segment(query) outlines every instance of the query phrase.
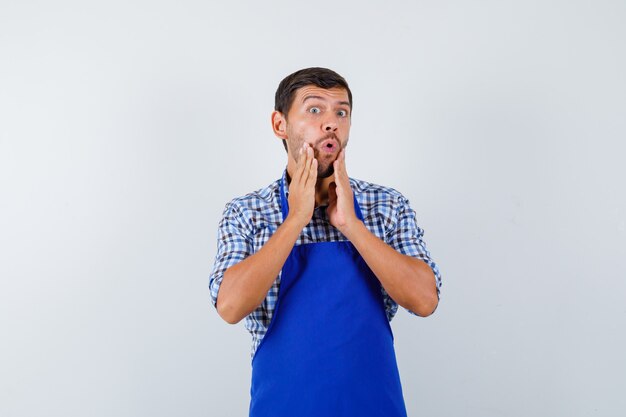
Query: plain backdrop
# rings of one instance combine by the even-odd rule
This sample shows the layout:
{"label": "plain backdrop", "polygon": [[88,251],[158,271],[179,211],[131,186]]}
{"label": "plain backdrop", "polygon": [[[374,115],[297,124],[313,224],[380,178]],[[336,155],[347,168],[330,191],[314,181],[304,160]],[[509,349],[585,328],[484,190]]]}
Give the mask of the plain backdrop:
{"label": "plain backdrop", "polygon": [[279,179],[286,162],[285,150],[270,130],[274,91],[282,77],[305,66],[328,66],[346,77],[355,97],[347,167],[350,176],[397,188],[412,202],[427,245],[443,276],[442,299],[434,316],[415,318],[401,309],[392,324],[409,416],[624,416],[626,358],[626,205],[624,156],[626,152],[626,3],[622,1],[411,1],[402,2],[188,1],[1,1],[0,9],[0,415],[8,417],[61,416],[246,416],[249,402],[251,338],[241,323],[232,327],[221,320],[209,302],[208,278],[216,251],[217,225],[226,201]]}

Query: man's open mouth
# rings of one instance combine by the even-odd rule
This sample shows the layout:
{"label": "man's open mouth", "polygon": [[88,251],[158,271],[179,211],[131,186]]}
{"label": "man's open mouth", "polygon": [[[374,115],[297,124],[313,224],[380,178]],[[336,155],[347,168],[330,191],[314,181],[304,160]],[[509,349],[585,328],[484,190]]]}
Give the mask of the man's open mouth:
{"label": "man's open mouth", "polygon": [[321,143],[319,148],[320,152],[327,153],[336,153],[339,148],[338,142],[334,139],[326,139]]}

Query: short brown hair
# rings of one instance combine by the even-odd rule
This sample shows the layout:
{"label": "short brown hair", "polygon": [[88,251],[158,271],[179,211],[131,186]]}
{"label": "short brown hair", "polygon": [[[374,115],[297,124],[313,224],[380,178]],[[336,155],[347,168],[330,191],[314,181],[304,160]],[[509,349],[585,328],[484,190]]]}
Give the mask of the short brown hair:
{"label": "short brown hair", "polygon": [[[330,69],[317,67],[312,67],[299,70],[285,77],[280,83],[275,94],[275,110],[281,112],[286,118],[294,99],[296,92],[299,88],[309,85],[314,85],[318,87],[328,89],[336,87],[344,88],[347,92],[350,106],[350,110],[352,110],[352,94],[347,82],[343,77]],[[287,145],[283,139],[283,145],[287,151]]]}

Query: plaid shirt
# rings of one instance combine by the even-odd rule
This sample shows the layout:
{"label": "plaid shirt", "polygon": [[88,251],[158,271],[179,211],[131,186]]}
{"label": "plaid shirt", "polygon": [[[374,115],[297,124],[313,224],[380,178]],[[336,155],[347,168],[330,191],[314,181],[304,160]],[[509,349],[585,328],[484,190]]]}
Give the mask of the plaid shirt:
{"label": "plaid shirt", "polygon": [[[212,304],[216,306],[219,288],[226,270],[260,249],[283,222],[280,204],[280,179],[266,187],[234,199],[226,204],[218,231],[218,248],[209,282],[210,295]],[[431,267],[435,275],[438,298],[442,283],[439,268],[432,259],[422,239],[423,231],[416,223],[415,213],[404,196],[394,189],[350,178],[350,184],[363,216],[364,223],[368,230],[402,254],[421,259]],[[251,333],[253,341],[251,355],[253,356],[269,326],[277,300],[281,277],[279,273],[262,304],[245,318],[245,328]],[[296,243],[298,245],[310,243],[347,240],[344,235],[330,224],[326,215],[326,206],[315,207],[311,221],[302,231]],[[398,305],[381,286],[382,294],[388,320],[391,321],[398,309]],[[283,174],[283,180],[287,189],[286,169]],[[284,194],[288,196],[288,188]]]}

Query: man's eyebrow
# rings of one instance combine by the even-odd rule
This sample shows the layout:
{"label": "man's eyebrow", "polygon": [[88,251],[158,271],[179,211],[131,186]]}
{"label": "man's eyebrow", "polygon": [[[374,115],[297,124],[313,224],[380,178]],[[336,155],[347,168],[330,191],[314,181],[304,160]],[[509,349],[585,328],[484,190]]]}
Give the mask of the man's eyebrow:
{"label": "man's eyebrow", "polygon": [[[314,99],[327,100],[323,97],[314,95],[308,95],[303,99],[302,103],[306,102],[306,100],[310,99]],[[341,101],[336,104],[350,106],[350,103],[347,101]]]}

